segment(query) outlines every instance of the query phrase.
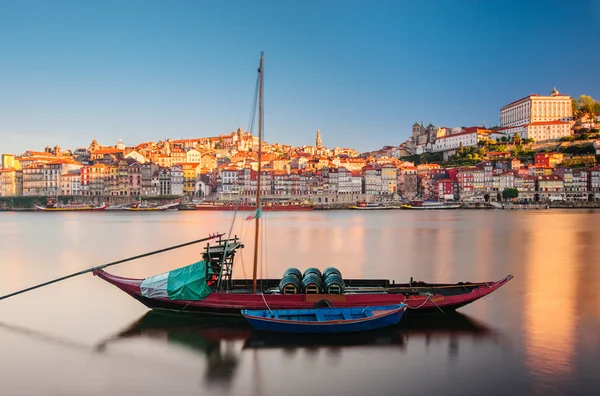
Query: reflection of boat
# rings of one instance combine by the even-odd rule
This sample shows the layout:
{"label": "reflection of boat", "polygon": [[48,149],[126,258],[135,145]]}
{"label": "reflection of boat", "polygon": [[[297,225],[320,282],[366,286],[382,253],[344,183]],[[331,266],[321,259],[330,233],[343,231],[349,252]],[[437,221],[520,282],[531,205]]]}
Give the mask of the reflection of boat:
{"label": "reflection of boat", "polygon": [[383,346],[395,345],[403,348],[408,340],[423,338],[428,339],[469,338],[494,340],[500,335],[485,325],[465,315],[457,313],[441,316],[406,316],[400,326],[394,326],[368,332],[338,334],[334,336],[326,335],[274,333],[254,331],[245,320],[234,318],[218,319],[193,315],[179,314],[155,311],[149,311],[145,315],[121,332],[97,345],[97,349],[102,349],[119,340],[138,338],[148,338],[178,345],[207,355],[222,342],[242,341],[244,348],[251,349],[320,347]]}
{"label": "reflection of boat", "polygon": [[[301,285],[300,278],[295,278],[290,288],[283,279],[263,279],[257,283],[258,255],[261,250],[259,244],[261,209],[252,216],[255,223],[253,273],[252,279],[232,279],[234,261],[237,250],[244,247],[238,238],[219,239],[215,245],[207,245],[200,261],[165,273],[141,279],[127,278],[113,275],[101,269],[94,269],[93,274],[112,284],[150,308],[206,314],[241,316],[242,309],[255,310],[263,309],[267,306],[273,309],[309,309],[324,303],[337,308],[391,305],[406,303],[410,310],[433,313],[452,311],[490,294],[512,279],[512,274],[496,282],[444,284],[433,284],[422,282],[399,284],[387,279],[343,279],[340,274],[332,285],[327,285],[319,270],[312,276],[320,279],[313,284]],[[258,169],[261,169],[262,125],[262,82],[263,58],[262,53],[259,70],[258,133]],[[261,208],[261,172],[257,172],[256,197],[257,206]]]}
{"label": "reflection of boat", "polygon": [[375,330],[398,324],[406,309],[405,303],[391,306],[375,306],[344,308],[319,308],[295,310],[243,310],[242,314],[254,329],[272,332],[326,334],[355,332]]}
{"label": "reflection of boat", "polygon": [[[242,211],[255,211],[257,207],[255,204],[228,202],[205,202],[200,204],[195,205],[196,210],[217,211],[233,211],[237,210]],[[316,206],[312,203],[284,202],[276,202],[272,203],[266,203],[262,205],[261,210],[264,211],[304,211],[313,210]]]}
{"label": "reflection of boat", "polygon": [[461,207],[461,203],[444,202],[430,201],[414,200],[409,204],[404,204],[399,207],[402,209],[429,210],[440,210],[457,209]]}
{"label": "reflection of boat", "polygon": [[394,209],[394,207],[385,203],[368,203],[365,201],[359,201],[358,200],[357,205],[350,206],[349,209],[360,210],[381,210]]}
{"label": "reflection of boat", "polygon": [[45,207],[34,205],[37,210],[42,211],[101,211],[106,209],[106,205],[98,206],[91,204],[63,204],[58,202],[56,198],[47,198],[47,202]]}

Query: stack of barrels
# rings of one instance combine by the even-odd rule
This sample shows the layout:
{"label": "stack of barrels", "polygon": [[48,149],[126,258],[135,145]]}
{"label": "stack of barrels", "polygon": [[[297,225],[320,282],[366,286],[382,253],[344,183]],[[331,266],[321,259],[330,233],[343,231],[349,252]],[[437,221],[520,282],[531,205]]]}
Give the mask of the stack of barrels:
{"label": "stack of barrels", "polygon": [[290,268],[285,271],[279,285],[280,292],[284,294],[297,294],[301,293],[312,294],[342,294],[344,290],[344,284],[340,270],[333,267],[329,267],[322,272],[317,268],[309,268],[302,273],[296,268]]}

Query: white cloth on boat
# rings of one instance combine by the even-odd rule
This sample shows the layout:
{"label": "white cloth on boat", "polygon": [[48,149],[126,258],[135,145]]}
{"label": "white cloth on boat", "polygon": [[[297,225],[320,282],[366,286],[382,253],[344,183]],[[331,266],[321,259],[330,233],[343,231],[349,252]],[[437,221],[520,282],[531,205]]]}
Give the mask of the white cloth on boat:
{"label": "white cloth on boat", "polygon": [[168,284],[169,272],[149,277],[144,279],[140,286],[142,296],[150,298],[169,298],[168,288]]}

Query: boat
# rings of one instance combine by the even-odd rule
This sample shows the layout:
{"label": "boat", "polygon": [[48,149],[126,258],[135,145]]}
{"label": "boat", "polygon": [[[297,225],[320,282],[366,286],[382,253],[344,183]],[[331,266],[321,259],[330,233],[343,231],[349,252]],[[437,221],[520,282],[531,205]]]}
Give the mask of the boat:
{"label": "boat", "polygon": [[172,203],[164,205],[157,206],[153,206],[149,205],[145,202],[144,203],[136,202],[131,204],[126,210],[131,211],[158,211],[173,210],[177,210],[178,206],[179,206],[179,202]]}
{"label": "boat", "polygon": [[430,210],[439,210],[458,209],[463,205],[459,203],[449,202],[427,201],[418,200],[414,200],[409,204],[404,204],[400,206],[400,209]]}
{"label": "boat", "polygon": [[[344,279],[340,271],[332,266],[322,271],[316,268],[309,268],[302,272],[296,268],[286,269],[281,278],[257,280],[261,210],[257,210],[248,218],[255,223],[252,279],[236,279],[232,276],[236,253],[245,246],[237,236],[223,238],[224,234],[214,235],[203,251],[200,261],[160,274],[140,279],[117,276],[107,272],[102,268],[94,268],[91,273],[121,290],[151,309],[204,314],[242,317],[241,310],[288,309],[309,309],[321,307],[344,308],[406,304],[407,308],[416,313],[445,313],[453,311],[488,295],[509,282],[514,276],[509,275],[495,282],[440,284],[412,281],[401,285],[390,279]],[[263,54],[261,52],[259,71],[258,130],[258,169],[261,169],[262,139]],[[261,209],[261,177],[258,171],[256,201],[257,207]]]}
{"label": "boat", "polygon": [[365,201],[358,201],[356,205],[350,206],[349,209],[358,210],[383,210],[394,209],[394,206],[389,205],[385,203],[368,203]]}
{"label": "boat", "polygon": [[38,205],[34,205],[37,210],[40,211],[52,212],[59,211],[101,211],[106,209],[106,205],[96,206],[92,204],[63,204],[58,202],[57,198],[49,197],[47,200],[46,206],[44,207]]}
{"label": "boat", "polygon": [[[195,210],[220,211],[256,211],[257,207],[255,204],[228,202],[204,202],[195,205]],[[261,206],[261,211],[309,211],[314,209],[316,205],[312,203],[282,202],[276,202],[274,203],[266,203]]]}
{"label": "boat", "polygon": [[293,333],[329,334],[367,331],[380,329],[398,324],[406,309],[406,304],[400,304],[389,306],[376,306],[341,308],[286,309],[280,310],[242,310],[242,314],[255,330],[274,332]]}

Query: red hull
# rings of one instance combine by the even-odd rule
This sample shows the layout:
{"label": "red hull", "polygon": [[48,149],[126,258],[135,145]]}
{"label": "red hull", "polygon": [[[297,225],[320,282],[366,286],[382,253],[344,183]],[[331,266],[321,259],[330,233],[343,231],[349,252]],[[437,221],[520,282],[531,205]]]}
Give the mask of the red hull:
{"label": "red hull", "polygon": [[[196,205],[196,210],[213,211],[231,211],[235,210],[246,211],[255,211],[257,206],[247,205],[226,204],[224,205],[201,205]],[[267,205],[262,207],[262,211],[309,211],[314,209],[314,205],[277,205],[269,206]]]}
{"label": "red hull", "polygon": [[[148,307],[154,309],[162,309],[210,314],[231,315],[240,316],[243,309],[252,310],[264,309],[268,307],[272,309],[306,309],[313,308],[320,300],[327,300],[335,307],[355,307],[359,306],[388,305],[406,303],[409,309],[427,312],[437,312],[456,309],[479,299],[493,292],[512,279],[512,274],[497,282],[481,283],[465,292],[460,294],[446,295],[442,293],[429,296],[417,295],[405,295],[401,293],[363,293],[336,295],[318,294],[262,294],[214,292],[202,301],[177,301],[166,299],[152,299],[142,296],[140,289],[141,279],[126,278],[113,275],[98,269],[94,274],[117,287],[138,300]],[[456,286],[457,290],[462,287]]]}

